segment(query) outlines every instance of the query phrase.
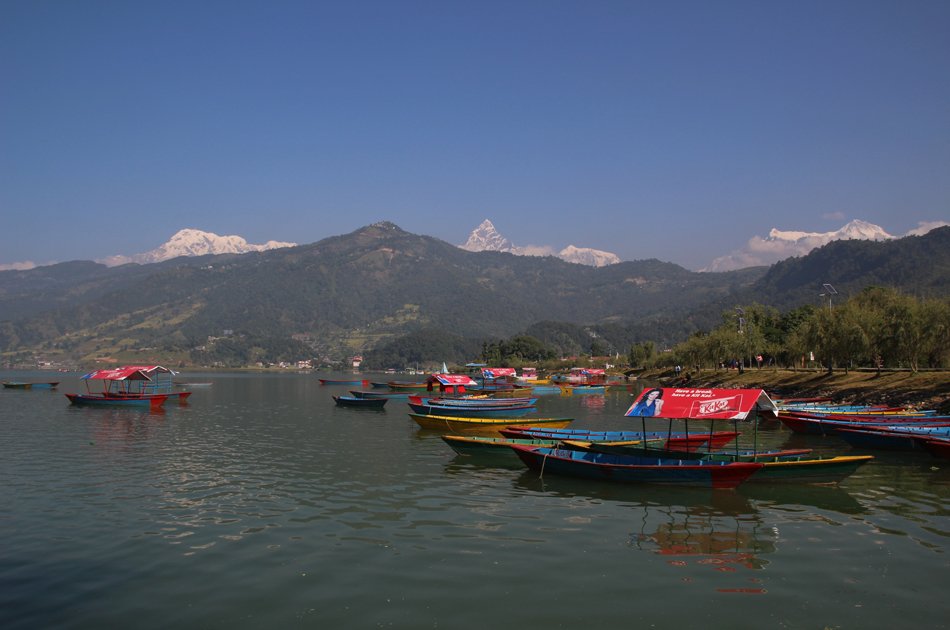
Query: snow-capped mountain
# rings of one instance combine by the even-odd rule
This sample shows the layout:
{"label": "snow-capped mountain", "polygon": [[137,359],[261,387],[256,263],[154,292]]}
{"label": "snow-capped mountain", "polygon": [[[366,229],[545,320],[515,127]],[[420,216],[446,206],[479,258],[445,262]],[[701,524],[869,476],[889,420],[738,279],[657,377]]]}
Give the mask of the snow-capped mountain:
{"label": "snow-capped mountain", "polygon": [[557,256],[565,261],[592,266],[599,267],[615,264],[621,262],[620,258],[616,255],[609,252],[588,248],[580,248],[570,245],[558,252]]}
{"label": "snow-capped mountain", "polygon": [[515,248],[512,243],[498,232],[493,224],[490,220],[486,219],[471,232],[465,244],[458,246],[461,248],[472,252],[485,251],[512,252]]}
{"label": "snow-capped mountain", "polygon": [[774,228],[770,230],[767,237],[755,236],[748,241],[746,248],[716,259],[709,266],[701,271],[728,271],[752,266],[769,265],[789,257],[805,255],[816,248],[836,240],[886,240],[897,238],[878,226],[865,221],[856,219],[851,221],[837,230],[823,233],[796,231],[785,231]]}
{"label": "snow-capped mountain", "polygon": [[474,252],[483,251],[493,251],[506,252],[518,255],[547,256],[552,255],[569,262],[598,267],[621,262],[620,258],[612,253],[589,248],[580,248],[570,245],[556,253],[553,247],[545,246],[516,246],[510,241],[498,232],[492,222],[488,218],[473,230],[465,244],[458,246],[463,249]]}
{"label": "snow-capped mountain", "polygon": [[248,243],[243,237],[233,235],[223,236],[195,229],[182,229],[175,234],[164,244],[148,252],[129,256],[117,255],[96,261],[109,266],[114,266],[131,262],[145,264],[158,262],[182,256],[195,256],[231,253],[237,254],[296,246],[296,243],[270,241],[261,245]]}

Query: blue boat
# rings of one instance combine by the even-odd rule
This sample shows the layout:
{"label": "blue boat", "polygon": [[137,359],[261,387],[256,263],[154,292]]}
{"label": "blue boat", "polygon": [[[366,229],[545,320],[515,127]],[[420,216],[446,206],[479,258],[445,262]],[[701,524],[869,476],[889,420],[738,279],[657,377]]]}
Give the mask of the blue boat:
{"label": "blue boat", "polygon": [[338,406],[377,409],[382,409],[388,400],[385,398],[359,398],[351,396],[333,396],[334,401]]}
{"label": "blue boat", "polygon": [[921,450],[925,448],[925,441],[929,439],[950,439],[950,427],[905,427],[892,425],[886,427],[876,428],[860,427],[844,428],[840,427],[836,429],[835,434],[853,447],[894,450]]}
{"label": "blue boat", "polygon": [[434,398],[430,398],[418,396],[410,396],[408,399],[410,403],[428,405],[457,407],[462,406],[470,408],[475,407],[497,408],[502,407],[509,407],[525,405],[535,405],[538,399],[525,397],[513,398],[468,398],[464,397],[454,398],[448,398],[442,397]]}
{"label": "blue boat", "polygon": [[566,475],[614,482],[696,486],[711,488],[734,488],[763,468],[763,464],[751,462],[726,462],[695,460],[687,460],[615,455],[585,451],[579,451],[553,448],[525,446],[514,444],[509,447],[513,449],[526,466],[543,474]]}
{"label": "blue boat", "polygon": [[383,392],[355,390],[350,390],[350,394],[354,397],[359,398],[382,398],[392,400],[407,400],[411,394],[408,392],[397,392],[389,391]]}
{"label": "blue boat", "polygon": [[515,418],[523,416],[537,409],[535,405],[524,405],[481,407],[451,406],[418,404],[409,402],[409,406],[414,413],[422,415],[431,415],[465,417],[494,417],[498,418],[511,417]]}
{"label": "blue boat", "polygon": [[16,389],[53,389],[57,387],[59,383],[57,382],[29,382],[9,381],[5,381],[2,383],[5,388]]}
{"label": "blue boat", "polygon": [[329,379],[319,378],[321,385],[351,386],[362,386],[364,387],[369,386],[370,382],[366,379]]}

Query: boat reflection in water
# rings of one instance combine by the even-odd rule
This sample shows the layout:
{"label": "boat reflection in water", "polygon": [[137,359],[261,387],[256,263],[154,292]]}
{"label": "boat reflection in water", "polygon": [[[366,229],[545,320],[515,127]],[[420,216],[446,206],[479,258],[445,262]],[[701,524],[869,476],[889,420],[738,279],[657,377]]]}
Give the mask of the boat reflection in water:
{"label": "boat reflection in water", "polygon": [[639,550],[651,551],[664,557],[670,566],[684,568],[683,582],[692,582],[707,571],[736,576],[725,583],[717,579],[715,591],[728,593],[763,594],[767,592],[762,585],[763,579],[752,572],[761,571],[769,565],[766,555],[776,552],[779,530],[766,524],[750,502],[740,495],[733,493],[714,493],[711,503],[696,505],[645,506],[643,520],[638,530],[631,534],[630,545]]}
{"label": "boat reflection in water", "polygon": [[867,512],[866,508],[842,487],[786,484],[745,484],[734,490],[711,490],[698,488],[670,488],[661,486],[594,483],[567,477],[548,477],[541,479],[528,470],[514,480],[516,488],[523,492],[538,492],[568,498],[592,499],[596,502],[619,502],[629,509],[631,526],[628,545],[633,550],[653,553],[661,557],[673,571],[683,569],[680,581],[713,588],[716,592],[754,595],[767,593],[765,583],[771,556],[779,550],[780,532],[786,524],[806,520],[836,521],[836,515],[849,517]]}

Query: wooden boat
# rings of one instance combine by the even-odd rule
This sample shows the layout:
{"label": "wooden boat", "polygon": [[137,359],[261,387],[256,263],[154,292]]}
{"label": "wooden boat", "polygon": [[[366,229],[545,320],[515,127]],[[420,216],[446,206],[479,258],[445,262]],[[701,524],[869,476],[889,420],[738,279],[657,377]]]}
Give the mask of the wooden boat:
{"label": "wooden boat", "polygon": [[888,425],[883,427],[838,427],[835,431],[835,435],[849,443],[853,447],[892,450],[919,450],[924,448],[924,442],[929,439],[945,439],[950,438],[950,426],[933,427],[927,426],[908,426]]}
{"label": "wooden boat", "polygon": [[319,378],[321,385],[336,386],[352,386],[369,387],[370,383],[368,379],[329,379]]}
{"label": "wooden boat", "polygon": [[825,484],[838,483],[853,473],[861,466],[872,460],[873,456],[868,455],[821,457],[816,457],[809,455],[789,457],[763,462],[763,468],[755,473],[750,477],[749,482],[765,482],[770,483],[787,482]]}
{"label": "wooden boat", "polygon": [[127,396],[115,395],[104,396],[95,394],[85,394],[71,393],[66,395],[71,404],[79,406],[123,406],[146,407],[156,408],[161,406],[168,400],[169,396],[160,394]]}
{"label": "wooden boat", "polygon": [[[65,394],[73,405],[120,406],[145,406],[153,408],[161,407],[169,398],[183,403],[192,392],[186,390],[173,391],[171,377],[175,372],[161,366],[124,366],[119,368],[95,371],[80,377],[86,383],[87,393]],[[92,391],[90,382],[102,383],[102,390]]]}
{"label": "wooden boat", "polygon": [[444,397],[434,398],[428,398],[417,395],[408,395],[408,401],[414,404],[461,407],[507,407],[527,405],[535,405],[538,399],[525,397],[515,398],[490,398],[481,396],[448,398]]}
{"label": "wooden boat", "polygon": [[839,429],[876,428],[880,429],[898,425],[906,427],[927,427],[950,426],[950,417],[940,416],[831,416],[785,412],[780,412],[777,417],[784,425],[794,432],[803,434],[822,435],[835,435]]}
{"label": "wooden boat", "polygon": [[409,392],[400,392],[388,391],[384,392],[380,391],[349,390],[351,395],[357,398],[382,398],[390,400],[405,400],[409,398],[410,394]]}
{"label": "wooden boat", "polygon": [[556,385],[534,385],[531,389],[532,395],[549,394],[561,394],[561,387]]}
{"label": "wooden boat", "polygon": [[387,385],[390,389],[399,391],[408,390],[427,390],[430,386],[430,384],[423,382],[392,381],[387,381]]}
{"label": "wooden boat", "polygon": [[1,384],[6,388],[15,389],[23,389],[27,390],[32,389],[53,389],[58,386],[59,382],[29,382],[9,381],[5,381]]}
{"label": "wooden boat", "polygon": [[333,396],[334,401],[338,406],[366,408],[371,409],[383,409],[384,405],[388,402],[388,398],[360,398],[352,396]]}
{"label": "wooden boat", "polygon": [[490,457],[510,460],[515,463],[520,461],[509,446],[515,444],[526,446],[543,446],[552,447],[559,443],[555,440],[524,438],[511,438],[476,435],[442,435],[441,438],[458,454],[464,456]]}
{"label": "wooden boat", "polygon": [[781,449],[760,451],[752,449],[738,449],[708,450],[701,446],[697,448],[669,448],[659,440],[650,443],[636,442],[627,443],[619,442],[591,442],[576,440],[563,440],[562,443],[566,446],[580,450],[589,450],[614,454],[685,459],[695,458],[719,461],[777,461],[784,458],[795,458],[810,454],[813,449]]}
{"label": "wooden boat", "polygon": [[425,429],[441,430],[453,432],[460,432],[483,431],[497,432],[502,429],[513,424],[521,424],[528,421],[540,427],[566,427],[572,422],[574,418],[534,418],[530,419],[518,418],[484,418],[465,416],[433,415],[410,413],[410,417],[421,427]]}
{"label": "wooden boat", "polygon": [[644,483],[670,485],[697,486],[711,488],[735,488],[764,466],[760,463],[748,462],[724,462],[628,456],[554,448],[512,445],[508,447],[513,449],[527,467],[543,474],[564,475],[625,483]]}
{"label": "wooden boat", "polygon": [[523,416],[536,410],[536,406],[532,405],[494,406],[487,407],[481,406],[466,406],[468,407],[415,404],[410,402],[409,407],[416,414],[422,415],[455,416],[486,418],[494,417],[511,419]]}
{"label": "wooden boat", "polygon": [[649,445],[621,445],[610,443],[603,444],[566,441],[565,446],[578,450],[587,450],[615,454],[675,458],[692,458],[713,461],[752,461],[762,463],[764,467],[749,477],[748,482],[790,482],[824,484],[837,483],[849,476],[862,465],[872,460],[873,456],[851,456],[817,457],[811,454],[810,449],[790,449],[767,451],[715,451],[711,452],[675,450]]}
{"label": "wooden boat", "polygon": [[710,449],[719,449],[738,437],[739,433],[735,431],[722,431],[694,433],[662,431],[656,432],[632,431],[600,431],[580,429],[562,429],[552,430],[545,428],[515,425],[503,430],[502,434],[509,437],[523,437],[594,442],[633,442],[661,440],[665,448],[671,448],[695,450],[702,447]]}
{"label": "wooden boat", "polygon": [[588,394],[601,395],[606,393],[607,389],[607,385],[568,385],[567,384],[559,386],[561,395],[583,395]]}

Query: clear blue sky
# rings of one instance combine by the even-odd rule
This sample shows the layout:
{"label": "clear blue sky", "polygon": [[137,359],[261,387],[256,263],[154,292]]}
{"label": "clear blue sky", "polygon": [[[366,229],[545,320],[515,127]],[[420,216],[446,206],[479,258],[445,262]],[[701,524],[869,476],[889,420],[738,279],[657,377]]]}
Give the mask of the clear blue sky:
{"label": "clear blue sky", "polygon": [[276,240],[310,243],[381,220],[458,244],[486,217],[516,245],[584,246],[611,251],[628,260],[656,257],[696,269],[773,228],[828,232],[857,217],[901,235],[923,221],[950,220],[950,3],[945,0],[736,2],[687,1],[267,1],[3,0],[0,14],[0,263],[88,259],[153,250],[182,227],[242,236],[252,243]]}

